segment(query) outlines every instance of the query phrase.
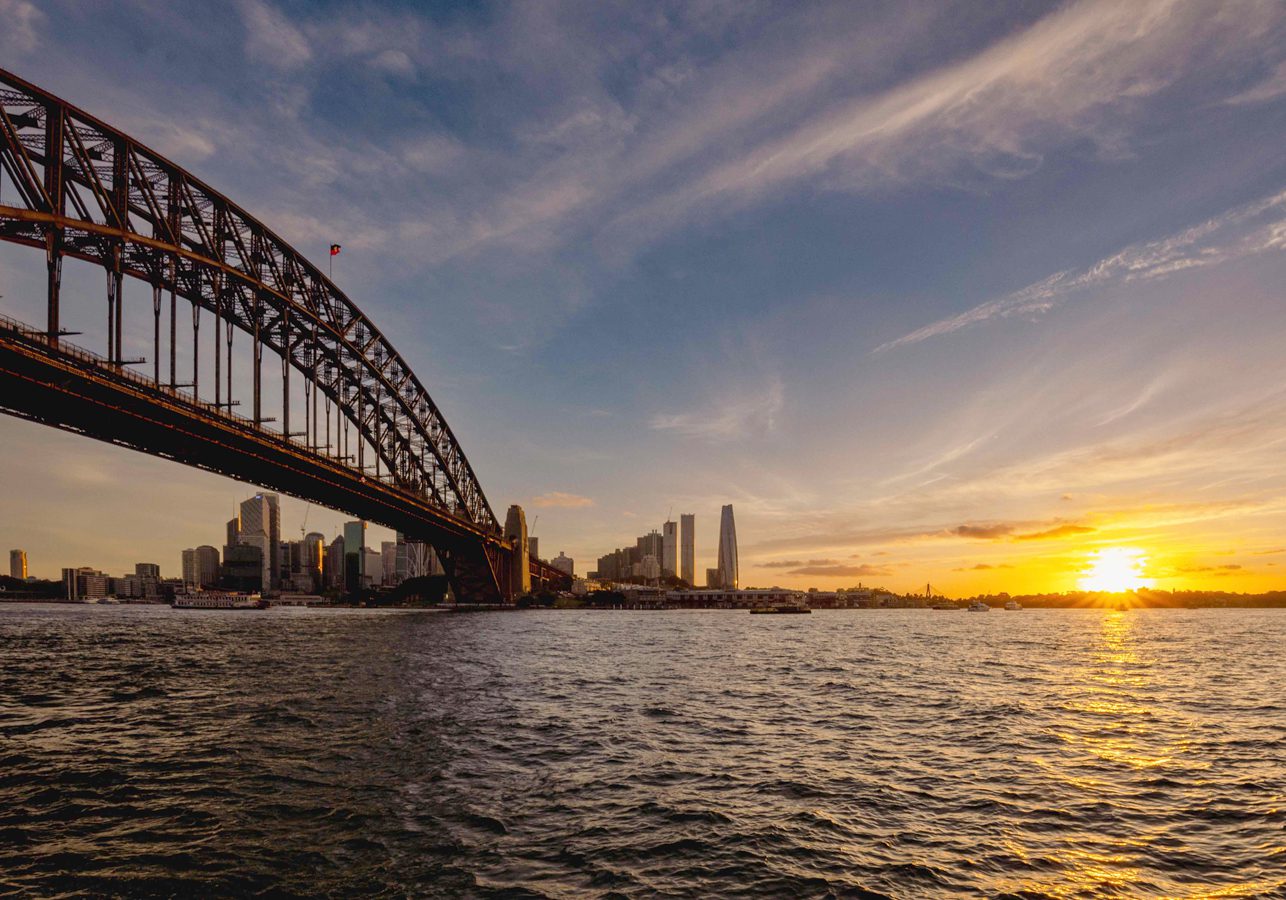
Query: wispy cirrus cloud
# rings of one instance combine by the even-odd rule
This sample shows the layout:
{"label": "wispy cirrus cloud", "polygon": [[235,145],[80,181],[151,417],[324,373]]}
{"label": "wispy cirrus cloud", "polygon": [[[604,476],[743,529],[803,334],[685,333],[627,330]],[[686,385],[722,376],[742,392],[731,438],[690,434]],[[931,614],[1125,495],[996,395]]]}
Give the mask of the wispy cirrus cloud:
{"label": "wispy cirrus cloud", "polygon": [[945,335],[992,320],[1036,316],[1049,311],[1072,295],[1088,289],[1163,278],[1182,271],[1208,267],[1249,256],[1286,249],[1286,190],[1238,207],[1162,239],[1128,246],[1084,269],[1060,271],[1022,289],[922,327],[874,349],[875,354]]}
{"label": "wispy cirrus cloud", "polygon": [[594,499],[572,493],[557,491],[553,491],[532,498],[531,505],[538,508],[582,508],[594,506]]}
{"label": "wispy cirrus cloud", "polygon": [[756,564],[756,568],[779,569],[794,569],[802,567],[814,567],[839,565],[841,561],[830,559],[815,559],[811,560],[790,560],[774,561]]}
{"label": "wispy cirrus cloud", "polygon": [[893,574],[890,568],[865,564],[857,565],[831,564],[829,565],[810,565],[791,570],[787,574],[794,576],[802,576],[832,578],[837,577],[887,577]]}
{"label": "wispy cirrus cloud", "polygon": [[785,399],[784,385],[780,378],[772,378],[762,387],[754,391],[720,396],[701,409],[678,413],[657,413],[649,421],[651,429],[714,441],[726,440],[745,435],[757,430],[770,431],[774,429],[777,415],[783,410]]}

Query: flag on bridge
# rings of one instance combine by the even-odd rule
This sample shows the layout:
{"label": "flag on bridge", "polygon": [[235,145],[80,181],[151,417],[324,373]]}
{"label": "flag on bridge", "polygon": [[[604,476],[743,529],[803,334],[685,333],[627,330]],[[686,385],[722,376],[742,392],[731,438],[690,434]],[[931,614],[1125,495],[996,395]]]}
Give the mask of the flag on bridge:
{"label": "flag on bridge", "polygon": [[330,244],[330,256],[334,257],[340,254],[341,250],[341,245],[337,244]]}

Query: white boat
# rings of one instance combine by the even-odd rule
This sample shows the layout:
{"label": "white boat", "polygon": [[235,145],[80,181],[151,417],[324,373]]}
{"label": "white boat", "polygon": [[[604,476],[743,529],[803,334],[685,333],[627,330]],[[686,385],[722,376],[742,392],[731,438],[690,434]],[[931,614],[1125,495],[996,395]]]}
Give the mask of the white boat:
{"label": "white boat", "polygon": [[1006,602],[1004,608],[1009,611],[1022,610],[1022,605],[1018,601],[1011,599]]}
{"label": "white boat", "polygon": [[240,610],[264,609],[267,605],[259,594],[245,594],[214,592],[177,594],[171,606],[175,609]]}
{"label": "white boat", "polygon": [[972,612],[990,612],[990,606],[982,601],[974,601],[967,607],[967,611]]}

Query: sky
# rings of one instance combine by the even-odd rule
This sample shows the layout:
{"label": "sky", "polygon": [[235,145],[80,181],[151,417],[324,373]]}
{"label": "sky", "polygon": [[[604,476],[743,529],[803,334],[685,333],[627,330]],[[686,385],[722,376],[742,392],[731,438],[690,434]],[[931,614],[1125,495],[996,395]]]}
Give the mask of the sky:
{"label": "sky", "polygon": [[[696,514],[698,575],[714,563],[720,505],[735,507],[743,586],[846,587],[861,583],[963,594],[1075,589],[1102,551],[1127,548],[1155,587],[1257,591],[1284,587],[1286,526],[1286,5],[1274,0],[1119,0],[946,2],[372,3],[0,0],[0,65],[110,122],[208,181],[320,263],[330,242],[343,244],[334,279],[394,342],[443,410],[497,512],[520,502],[547,558],[565,550],[583,574],[599,556],[683,513]],[[183,547],[222,543],[222,524],[251,487],[12,418],[0,419],[0,542],[28,550],[33,575],[86,564],[117,573],[149,559],[174,576]],[[0,246],[0,313],[41,321],[43,264],[38,251]],[[97,348],[102,274],[69,270],[63,317]],[[285,499],[282,531],[337,531],[345,516]]]}

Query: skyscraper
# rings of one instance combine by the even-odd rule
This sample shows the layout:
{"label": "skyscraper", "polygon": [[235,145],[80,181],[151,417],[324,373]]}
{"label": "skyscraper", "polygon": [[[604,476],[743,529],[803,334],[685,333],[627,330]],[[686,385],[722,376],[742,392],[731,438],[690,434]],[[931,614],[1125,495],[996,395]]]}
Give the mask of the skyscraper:
{"label": "skyscraper", "polygon": [[17,579],[27,579],[27,558],[25,550],[19,549],[14,549],[10,551],[10,577]]}
{"label": "skyscraper", "polygon": [[182,576],[185,587],[192,589],[217,586],[219,578],[220,559],[218,550],[213,546],[204,545],[193,549],[187,549],[182,552]]}
{"label": "skyscraper", "polygon": [[276,586],[282,566],[281,549],[279,497],[273,493],[259,493],[240,504],[240,542],[258,547],[263,551],[263,567],[262,590],[272,590]]}
{"label": "skyscraper", "polygon": [[668,520],[663,525],[663,550],[661,560],[662,575],[667,576],[677,575],[678,569],[678,524]]}
{"label": "skyscraper", "polygon": [[695,586],[695,514],[681,514],[680,523],[680,540],[681,544],[680,563],[680,577],[690,586]]}
{"label": "skyscraper", "polygon": [[365,565],[366,537],[366,521],[351,521],[344,524],[343,533],[345,561],[345,574],[342,583],[349,591],[360,589],[363,585],[362,578],[366,573]]}
{"label": "skyscraper", "polygon": [[738,554],[733,509],[732,505],[726,505],[722,507],[718,552],[718,570],[720,585],[723,589],[736,590],[738,586]]}

